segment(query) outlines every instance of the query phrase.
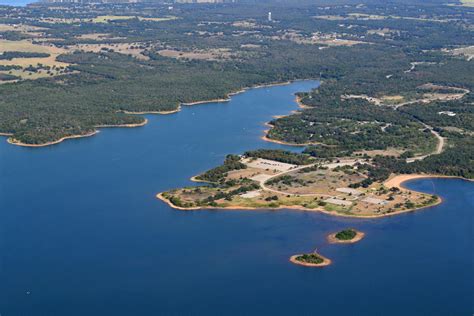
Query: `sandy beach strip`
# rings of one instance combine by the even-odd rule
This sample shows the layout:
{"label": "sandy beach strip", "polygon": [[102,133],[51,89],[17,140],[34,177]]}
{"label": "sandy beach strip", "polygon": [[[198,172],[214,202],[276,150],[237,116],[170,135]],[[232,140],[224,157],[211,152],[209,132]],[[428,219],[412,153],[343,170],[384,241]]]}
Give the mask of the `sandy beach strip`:
{"label": "sandy beach strip", "polygon": [[298,205],[281,205],[277,207],[262,207],[232,206],[207,206],[185,207],[179,207],[173,204],[167,199],[163,195],[164,192],[156,194],[156,197],[164,202],[172,208],[183,211],[211,210],[240,211],[266,211],[293,210],[309,212],[319,212],[327,215],[347,218],[362,219],[374,219],[395,216],[401,214],[413,212],[432,207],[440,204],[443,202],[441,198],[438,199],[437,203],[430,205],[412,209],[396,211],[391,213],[367,215],[356,215],[337,213],[332,211],[328,211],[321,208],[308,208]]}
{"label": "sandy beach strip", "polygon": [[140,123],[126,124],[118,124],[114,125],[114,124],[109,125],[107,124],[101,125],[97,125],[94,127],[99,128],[132,128],[144,126],[147,124],[148,124],[148,119],[144,119],[144,121]]}
{"label": "sandy beach strip", "polygon": [[295,264],[307,267],[324,267],[329,265],[333,262],[331,260],[319,254],[316,254],[323,259],[323,262],[317,264],[298,261],[296,258],[303,255],[304,254],[298,254],[290,257],[289,261],[294,264]]}
{"label": "sandy beach strip", "polygon": [[264,131],[264,135],[260,138],[265,141],[283,145],[297,147],[302,147],[314,145],[321,145],[318,143],[300,143],[302,144],[297,143],[293,143],[277,140],[272,139],[267,137],[269,129],[268,130]]}
{"label": "sandy beach strip", "polygon": [[[40,147],[44,147],[58,144],[66,140],[70,139],[74,139],[94,136],[101,131],[95,130],[86,134],[66,136],[54,141],[52,141],[40,144],[29,144],[18,141],[11,137],[6,140],[10,144],[23,147],[30,147],[35,148]],[[149,120],[145,119],[142,123],[128,124],[106,125],[98,125],[94,127],[98,128],[133,128],[143,126],[147,124]],[[11,134],[9,135],[0,135],[1,136],[12,136]]]}
{"label": "sandy beach strip", "polygon": [[34,147],[32,148],[39,147],[44,147],[52,145],[58,144],[66,140],[93,136],[94,135],[98,133],[100,131],[94,131],[89,133],[81,135],[74,135],[63,137],[57,140],[45,143],[39,144],[28,144],[17,141],[11,137],[6,140],[10,144],[23,147]]}
{"label": "sandy beach strip", "polygon": [[120,113],[134,115],[145,115],[150,114],[167,115],[177,113],[180,111],[181,111],[181,106],[178,106],[175,110],[163,111],[139,111],[135,112],[133,111],[129,111],[123,110],[125,111],[120,111]]}
{"label": "sandy beach strip", "polygon": [[462,179],[468,181],[474,181],[474,179],[469,179],[461,177],[453,176],[449,176],[430,174],[402,174],[400,175],[396,175],[388,179],[388,180],[384,182],[384,187],[385,185],[388,189],[389,188],[395,187],[401,190],[408,190],[403,185],[403,183],[412,180],[416,179],[437,178],[441,178]]}

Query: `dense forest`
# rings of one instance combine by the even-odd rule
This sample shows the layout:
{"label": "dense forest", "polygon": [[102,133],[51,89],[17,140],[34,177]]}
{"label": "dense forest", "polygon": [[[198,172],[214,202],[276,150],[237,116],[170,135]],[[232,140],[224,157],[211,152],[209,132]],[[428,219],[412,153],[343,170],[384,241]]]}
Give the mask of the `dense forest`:
{"label": "dense forest", "polygon": [[[99,125],[135,124],[143,122],[143,118],[126,112],[167,111],[177,109],[179,104],[224,97],[230,92],[253,85],[307,78],[322,78],[324,83],[309,103],[307,97],[303,101],[312,106],[319,101],[327,107],[324,111],[330,116],[332,104],[340,103],[338,92],[369,94],[402,91],[409,95],[417,85],[432,79],[424,71],[405,74],[411,62],[420,60],[458,63],[456,76],[445,76],[446,71],[429,69],[433,76],[444,74],[438,80],[454,85],[465,84],[462,80],[469,77],[469,63],[461,58],[441,53],[440,49],[472,44],[471,17],[467,8],[434,5],[420,6],[415,13],[412,5],[377,4],[357,5],[334,5],[323,8],[314,5],[236,4],[178,6],[170,12],[167,6],[157,4],[99,5],[93,7],[64,5],[62,9],[37,6],[14,9],[2,6],[0,23],[16,26],[18,30],[0,31],[0,38],[11,40],[30,39],[38,45],[44,42],[66,51],[56,61],[70,65],[60,75],[0,85],[0,132],[13,134],[15,139],[24,143],[37,144],[53,141],[65,136],[89,133]],[[339,130],[347,135],[361,134],[349,139],[336,135],[327,138],[330,143],[361,143],[355,147],[377,148],[398,145],[427,152],[433,145],[433,138],[417,130],[416,123],[405,116],[381,133],[373,122],[360,131],[355,129],[356,121],[349,121]],[[285,131],[284,120],[278,121],[268,137],[294,142],[307,142],[310,135],[320,133],[323,138],[334,133],[334,127],[323,128],[324,122],[304,127],[316,116],[306,110],[303,114],[309,120],[294,124],[291,117],[285,120],[296,131]],[[315,34],[323,38],[357,41],[358,45],[333,45],[331,41],[311,41]],[[381,109],[370,118],[384,123],[395,116]],[[16,54],[23,59],[45,53],[15,51],[2,53],[6,57]],[[358,14],[385,15],[384,19],[352,19],[354,12]],[[369,104],[350,105],[350,112],[365,114]],[[18,75],[11,69],[3,71],[2,79],[6,82],[16,79]],[[20,32],[22,24],[41,29],[41,39],[36,33]],[[161,50],[179,51],[178,58],[163,56]],[[344,20],[319,19],[315,16],[338,16]],[[382,36],[371,30],[396,29]],[[271,10],[276,21],[267,21],[267,13]],[[112,16],[104,23],[96,22],[101,16]],[[120,50],[118,45],[127,45],[128,53]],[[201,53],[204,58],[193,58],[192,53]],[[176,18],[163,21],[158,20],[171,15]],[[95,45],[104,45],[98,49],[87,51]],[[457,20],[452,23],[437,22],[443,20]],[[393,74],[389,81],[380,78]],[[27,71],[34,72],[34,64]]]}
{"label": "dense forest", "polygon": [[[140,124],[145,118],[132,112],[176,111],[180,104],[225,97],[231,92],[255,85],[307,78],[322,79],[319,89],[297,95],[305,108],[289,116],[273,120],[267,138],[297,144],[311,144],[304,150],[309,156],[326,159],[356,155],[366,151],[381,151],[395,149],[399,154],[396,170],[406,172],[431,172],[472,177],[474,117],[472,90],[474,86],[472,55],[468,48],[474,44],[472,8],[446,5],[437,1],[424,2],[400,1],[383,3],[379,1],[353,2],[340,0],[323,6],[308,2],[261,2],[243,1],[238,3],[199,5],[177,5],[171,8],[164,4],[62,5],[51,7],[38,5],[21,8],[0,7],[0,40],[8,49],[0,48],[0,132],[11,134],[14,140],[28,144],[44,144],[66,136],[88,134],[103,125]],[[433,153],[438,143],[436,132],[447,142],[441,154],[407,164],[404,158]],[[290,155],[256,151],[252,155],[292,163],[302,163]],[[218,169],[202,176],[211,181],[218,181],[226,171]],[[230,158],[225,169],[238,167],[238,163]],[[272,12],[273,20],[268,20],[268,11]]]}
{"label": "dense forest", "polygon": [[302,165],[306,165],[315,161],[310,156],[298,153],[282,150],[259,149],[261,150],[246,151],[244,155],[251,158],[260,158],[267,159],[289,164]]}

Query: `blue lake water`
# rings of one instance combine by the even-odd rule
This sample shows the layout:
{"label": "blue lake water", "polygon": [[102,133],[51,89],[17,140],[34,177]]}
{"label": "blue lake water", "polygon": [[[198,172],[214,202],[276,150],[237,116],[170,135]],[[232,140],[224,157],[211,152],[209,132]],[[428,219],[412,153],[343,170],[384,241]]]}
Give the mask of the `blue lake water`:
{"label": "blue lake water", "polygon": [[[180,113],[164,116],[148,116],[149,125],[133,129],[104,129],[97,136],[64,142],[56,146],[32,149],[8,145],[2,137],[0,144],[0,312],[1,316],[20,315],[173,315],[193,314],[212,315],[234,314],[245,315],[279,314],[338,315],[473,315],[473,241],[474,183],[451,179],[424,179],[407,183],[410,188],[441,195],[446,202],[438,206],[414,213],[388,218],[369,220],[349,219],[302,211],[206,211],[182,212],[174,210],[155,198],[157,192],[190,184],[189,177],[221,163],[227,153],[241,153],[247,149],[285,147],[260,140],[265,123],[274,115],[282,115],[296,109],[293,93],[317,87],[316,81],[300,81],[290,85],[256,89],[237,95],[228,103],[214,103],[184,108]],[[287,262],[290,255],[315,250],[334,260],[332,265],[323,269],[304,268]],[[350,226],[368,233],[364,240],[354,245],[328,245],[325,240],[326,234]]]}

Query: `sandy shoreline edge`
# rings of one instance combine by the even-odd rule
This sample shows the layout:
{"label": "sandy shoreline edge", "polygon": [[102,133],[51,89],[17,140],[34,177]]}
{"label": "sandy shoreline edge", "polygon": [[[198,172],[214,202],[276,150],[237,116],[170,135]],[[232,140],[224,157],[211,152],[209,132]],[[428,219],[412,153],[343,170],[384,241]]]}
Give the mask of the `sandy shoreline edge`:
{"label": "sandy shoreline edge", "polygon": [[291,256],[289,260],[291,263],[307,267],[324,267],[329,265],[333,262],[331,260],[321,255],[316,253],[317,255],[323,259],[323,262],[322,262],[318,264],[303,262],[297,260],[296,258],[302,255],[304,254],[299,254]]}
{"label": "sandy shoreline edge", "polygon": [[[273,125],[272,125],[268,122],[264,125],[270,128],[269,129],[262,131],[264,135],[260,138],[264,141],[270,142],[283,145],[297,147],[302,147],[314,145],[321,145],[321,143],[312,142],[302,143],[293,143],[269,138],[268,135]],[[312,107],[307,106],[302,103],[302,98],[296,94],[295,98],[295,102],[301,110],[302,109],[308,109]],[[297,113],[297,110],[293,110],[293,111],[286,115],[274,116],[274,118],[281,118],[286,117],[295,113]]]}
{"label": "sandy shoreline edge", "polygon": [[[438,200],[436,203],[429,205],[406,210],[401,210],[386,214],[368,215],[351,215],[338,213],[327,211],[321,208],[307,208],[298,205],[286,206],[285,205],[273,208],[265,207],[254,207],[236,206],[220,207],[206,206],[202,207],[198,206],[194,207],[180,207],[173,204],[166,198],[162,194],[166,192],[161,192],[156,194],[156,198],[162,201],[172,208],[183,211],[214,210],[257,211],[264,211],[293,210],[313,212],[319,212],[327,215],[347,218],[364,219],[374,219],[395,216],[402,214],[414,212],[431,208],[444,202],[442,198],[438,196]],[[397,187],[403,190],[409,190],[403,187],[403,183],[410,180],[426,178],[443,178],[460,179],[466,181],[474,182],[474,180],[460,177],[450,176],[414,174],[412,175],[397,175],[385,182],[384,185],[388,187]],[[196,181],[195,176],[190,179],[196,182],[208,182],[206,181]],[[392,186],[388,186],[389,183]]]}
{"label": "sandy shoreline edge", "polygon": [[365,233],[362,232],[357,230],[353,229],[356,233],[356,234],[353,238],[349,240],[345,240],[337,239],[336,236],[337,232],[329,234],[327,237],[328,242],[332,244],[352,244],[358,242],[364,238],[365,237]]}
{"label": "sandy shoreline edge", "polygon": [[[259,84],[243,88],[239,90],[230,92],[226,94],[225,98],[198,101],[185,103],[185,102],[179,104],[177,109],[168,111],[140,111],[136,112],[132,111],[118,111],[121,113],[133,115],[145,115],[150,114],[167,115],[176,113],[181,111],[183,106],[190,106],[211,103],[223,103],[231,101],[231,97],[244,92],[248,90],[276,86],[287,85],[293,82],[315,80],[317,79],[297,79],[281,82],[275,82],[267,84]],[[25,147],[44,147],[58,144],[66,140],[78,138],[89,137],[96,135],[99,131],[95,131],[83,134],[66,136],[54,141],[47,142],[42,144],[29,144],[20,142],[12,139],[13,133],[4,133],[0,132],[0,136],[10,137],[6,140],[10,144]],[[145,126],[149,121],[145,118],[144,122],[135,124],[102,125],[94,126],[97,128],[105,128],[136,127]]]}
{"label": "sandy shoreline edge", "polygon": [[[93,136],[99,133],[99,130],[95,130],[85,134],[80,135],[76,135],[66,136],[54,141],[49,142],[41,144],[28,144],[17,141],[11,137],[13,134],[7,135],[0,135],[1,136],[11,136],[7,140],[8,143],[14,145],[24,147],[30,147],[34,148],[39,147],[44,147],[57,144],[69,139],[73,139],[89,137]],[[147,124],[148,120],[144,118],[144,122],[133,124],[128,124],[106,125],[98,125],[94,128],[133,128],[143,126]]]}

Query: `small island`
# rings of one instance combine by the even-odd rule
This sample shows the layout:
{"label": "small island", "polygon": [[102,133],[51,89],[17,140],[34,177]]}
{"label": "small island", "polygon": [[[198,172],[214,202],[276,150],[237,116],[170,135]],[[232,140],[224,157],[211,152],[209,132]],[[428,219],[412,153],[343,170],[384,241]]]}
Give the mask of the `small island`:
{"label": "small island", "polygon": [[331,264],[331,260],[315,252],[314,253],[294,255],[290,257],[290,262],[300,265],[308,267],[322,267],[327,266]]}
{"label": "small island", "polygon": [[365,233],[349,228],[351,229],[346,229],[338,232],[330,234],[327,238],[330,243],[339,243],[344,244],[355,243],[363,239],[365,235]]}

